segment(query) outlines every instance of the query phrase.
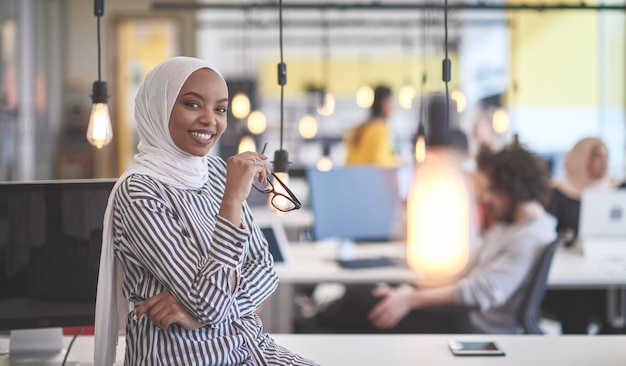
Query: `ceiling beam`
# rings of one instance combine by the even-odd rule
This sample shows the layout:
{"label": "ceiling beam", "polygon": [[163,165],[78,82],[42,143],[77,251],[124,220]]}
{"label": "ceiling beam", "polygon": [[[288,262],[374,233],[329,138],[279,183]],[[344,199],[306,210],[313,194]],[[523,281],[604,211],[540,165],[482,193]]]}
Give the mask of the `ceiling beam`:
{"label": "ceiling beam", "polygon": [[[527,11],[557,11],[572,10],[595,11],[626,11],[626,4],[616,5],[612,4],[588,5],[583,2],[576,4],[530,4],[526,3],[512,4],[508,3],[498,4],[480,2],[478,3],[466,3],[448,4],[448,10],[477,10],[481,11],[496,10]],[[361,2],[351,3],[321,2],[299,2],[282,4],[283,9],[298,10],[360,10],[364,11],[401,10],[444,10],[444,2],[434,3],[391,3],[375,2],[367,3]],[[152,3],[152,9],[157,10],[231,10],[274,9],[278,8],[278,2],[238,3],[214,3],[190,2],[186,3],[157,1]]]}

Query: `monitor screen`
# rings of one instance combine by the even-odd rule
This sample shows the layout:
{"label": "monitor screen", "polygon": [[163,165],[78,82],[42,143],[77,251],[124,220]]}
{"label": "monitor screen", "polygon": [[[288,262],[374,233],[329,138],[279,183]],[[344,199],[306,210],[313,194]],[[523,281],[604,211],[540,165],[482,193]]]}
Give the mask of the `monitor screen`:
{"label": "monitor screen", "polygon": [[0,184],[0,330],[90,325],[94,324],[95,303],[102,234],[102,223],[109,194],[114,184],[114,180],[80,180],[76,181],[56,181]]}
{"label": "monitor screen", "polygon": [[314,217],[313,230],[313,236],[315,240],[334,238],[358,241],[383,241],[400,238],[403,234],[403,227],[404,207],[399,179],[403,178],[399,174],[400,170],[396,168],[385,168],[369,166],[339,168],[324,172],[313,169],[307,170],[307,177],[310,187],[310,195],[311,209]]}

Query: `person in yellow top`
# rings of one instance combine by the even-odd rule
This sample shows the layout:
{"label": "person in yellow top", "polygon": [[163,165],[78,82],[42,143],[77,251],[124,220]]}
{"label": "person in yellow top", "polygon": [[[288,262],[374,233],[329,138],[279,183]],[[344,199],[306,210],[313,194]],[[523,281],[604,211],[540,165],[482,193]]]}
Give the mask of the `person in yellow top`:
{"label": "person in yellow top", "polygon": [[347,149],[346,165],[367,165],[394,166],[399,164],[400,160],[393,150],[390,139],[390,132],[387,123],[387,117],[392,113],[395,106],[392,91],[388,87],[382,86],[377,86],[374,92],[374,101],[371,107],[371,113],[367,120],[349,130],[345,141]]}

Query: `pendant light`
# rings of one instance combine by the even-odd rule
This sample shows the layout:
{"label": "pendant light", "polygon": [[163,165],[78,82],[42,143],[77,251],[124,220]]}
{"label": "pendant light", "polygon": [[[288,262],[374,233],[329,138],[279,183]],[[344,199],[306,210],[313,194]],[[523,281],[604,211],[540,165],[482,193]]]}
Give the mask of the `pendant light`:
{"label": "pendant light", "polygon": [[250,112],[250,102],[249,98],[246,93],[242,92],[237,92],[234,96],[232,100],[232,112],[233,116],[239,119],[243,119],[247,117]]}
{"label": "pendant light", "polygon": [[322,68],[321,73],[323,80],[323,86],[320,91],[318,108],[317,109],[318,113],[323,116],[329,116],[333,114],[335,109],[335,99],[329,89],[329,83],[330,53],[329,30],[327,15],[326,12],[322,21],[323,31],[323,36],[321,44],[323,53],[321,63]]}
{"label": "pendant light", "polygon": [[248,135],[244,135],[241,139],[239,144],[238,147],[238,154],[249,151],[253,152],[257,151],[256,147],[256,143],[253,137]]}
{"label": "pendant light", "polygon": [[407,37],[403,37],[402,43],[404,56],[403,65],[405,69],[405,79],[402,86],[399,90],[398,97],[399,105],[404,109],[410,110],[413,105],[413,101],[416,96],[416,90],[412,83],[409,70],[408,63],[409,62],[405,60],[410,57],[411,53],[412,45],[412,41]]}
{"label": "pendant light", "polygon": [[98,60],[98,80],[93,83],[92,92],[92,102],[93,104],[86,135],[86,137],[90,144],[91,144],[99,149],[111,142],[113,135],[111,121],[107,103],[109,98],[107,88],[107,83],[101,80],[101,49],[100,22],[101,18],[104,14],[104,0],[94,0],[94,14],[97,18],[97,38]]}
{"label": "pendant light", "polygon": [[[365,109],[369,109],[373,104],[375,97],[374,91],[371,85],[370,85],[364,80],[361,87],[357,91],[355,96],[357,105],[361,108]],[[369,74],[369,58],[365,55],[360,56],[360,72],[361,76]]]}
{"label": "pendant light", "polygon": [[247,126],[249,131],[254,134],[259,134],[263,133],[266,129],[267,125],[267,121],[264,113],[259,110],[255,110],[249,114],[247,122]]}
{"label": "pendant light", "polygon": [[328,171],[332,170],[333,166],[333,163],[331,158],[330,157],[330,144],[328,141],[324,141],[322,145],[322,155],[318,161],[316,165],[316,168],[320,171]]}
{"label": "pendant light", "polygon": [[[287,186],[289,186],[289,176],[288,171],[290,163],[287,151],[283,149],[284,123],[284,88],[287,82],[287,70],[283,55],[283,1],[279,0],[279,39],[280,61],[278,65],[278,83],[280,86],[280,149],[274,152],[273,169],[275,175]],[[281,217],[286,213],[277,209],[275,206],[284,207],[286,208],[290,206],[290,202],[279,194],[273,197],[270,193],[268,200],[268,208]],[[274,184],[274,188],[277,193],[287,194],[281,184]]]}
{"label": "pendant light", "polygon": [[494,111],[492,118],[492,126],[494,131],[499,134],[504,134],[509,130],[510,126],[510,120],[509,115],[505,108],[501,107]]}
{"label": "pendant light", "polygon": [[456,90],[451,93],[451,99],[455,101],[456,103],[456,107],[457,113],[462,113],[465,109],[467,105],[467,101],[465,96],[464,93],[458,90]]}
{"label": "pendant light", "polygon": [[473,200],[468,180],[460,167],[461,161],[457,154],[446,145],[450,110],[448,83],[450,79],[451,64],[448,57],[447,36],[447,20],[448,0],[445,0],[444,10],[445,42],[445,58],[443,62],[443,78],[446,88],[445,98],[435,96],[429,99],[427,107],[429,127],[428,152],[423,163],[418,162],[407,204],[407,261],[410,268],[420,274],[426,283],[448,283],[456,279],[468,263],[470,252],[470,239],[473,234],[472,204]]}
{"label": "pendant light", "polygon": [[[249,112],[247,122],[247,127],[250,132],[257,135],[263,133],[267,126],[267,120],[265,114],[260,109],[256,109]],[[244,67],[249,78],[254,74],[251,70],[250,63],[247,53],[249,49],[249,30],[248,26],[250,22],[249,10],[246,6],[244,13],[244,25],[243,29],[244,35],[243,34]]]}
{"label": "pendant light", "polygon": [[369,85],[363,85],[357,90],[356,95],[356,102],[359,107],[366,109],[371,107],[374,101],[375,96],[373,88]]}
{"label": "pendant light", "polygon": [[300,119],[298,129],[299,127],[299,132],[302,138],[306,139],[310,139],[314,138],[317,134],[318,130],[318,124],[316,118],[311,114],[306,114]]}

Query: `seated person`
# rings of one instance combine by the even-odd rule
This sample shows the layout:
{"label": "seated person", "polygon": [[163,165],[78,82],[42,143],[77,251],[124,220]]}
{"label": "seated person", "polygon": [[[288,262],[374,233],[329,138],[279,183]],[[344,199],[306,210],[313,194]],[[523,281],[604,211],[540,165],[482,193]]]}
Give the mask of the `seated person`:
{"label": "seated person", "polygon": [[[467,332],[467,329],[452,329],[450,313],[433,311],[437,308],[456,305],[478,309],[468,312],[463,322],[470,327],[469,331],[483,333],[518,333],[521,328],[517,321],[517,314],[531,277],[530,272],[544,247],[555,240],[555,219],[545,211],[542,205],[548,190],[548,180],[547,169],[537,156],[520,147],[506,148],[493,156],[487,171],[487,186],[483,198],[497,223],[485,232],[482,243],[464,273],[457,282],[436,288],[408,288],[377,287],[372,290],[373,300],[365,304],[352,303],[352,315],[337,319],[334,329],[341,332],[359,329],[368,332],[412,333],[417,332]],[[357,329],[355,316],[365,315]]]}
{"label": "seated person", "polygon": [[266,240],[255,222],[245,201],[255,180],[264,184],[269,172],[264,162],[267,156],[254,152],[245,152],[231,157],[225,162],[218,157],[208,155],[227,128],[228,88],[222,76],[205,61],[187,57],[175,57],[161,63],[147,75],[135,99],[139,144],[135,162],[119,179],[111,194],[105,215],[96,307],[95,343],[95,364],[105,366],[113,364],[120,325],[126,328],[125,365],[310,365],[314,364],[279,345],[265,332],[255,310],[276,288],[278,281]]}

